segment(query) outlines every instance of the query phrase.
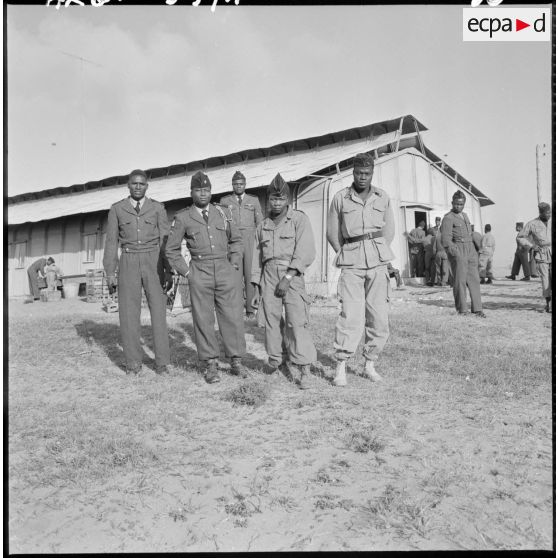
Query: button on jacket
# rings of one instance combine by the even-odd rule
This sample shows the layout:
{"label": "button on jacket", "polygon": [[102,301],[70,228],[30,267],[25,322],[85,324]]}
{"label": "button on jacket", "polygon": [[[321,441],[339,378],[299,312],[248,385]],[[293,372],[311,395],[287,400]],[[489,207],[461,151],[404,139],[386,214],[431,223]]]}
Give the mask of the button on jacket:
{"label": "button on jacket", "polygon": [[181,254],[181,242],[184,237],[193,261],[215,259],[228,257],[231,263],[238,265],[242,251],[242,239],[238,229],[231,220],[230,214],[226,208],[221,209],[224,213],[224,217],[212,203],[207,206],[208,212],[208,223],[194,206],[184,209],[176,214],[166,246],[166,256],[171,266],[182,275],[186,275],[188,271],[188,266]]}
{"label": "button on jacket", "polygon": [[231,212],[234,222],[240,230],[251,229],[255,229],[259,223],[264,219],[259,200],[257,197],[246,194],[243,194],[241,206],[239,205],[238,198],[235,194],[231,194],[223,197],[220,201],[221,205],[227,206]]}
{"label": "button on jacket", "polygon": [[107,275],[114,275],[118,264],[118,246],[120,246],[123,252],[144,252],[157,250],[163,245],[163,241],[170,231],[166,212],[163,204],[146,197],[139,213],[136,212],[131,203],[130,198],[126,198],[114,204],[109,211],[107,227],[106,241],[103,260],[103,264]]}
{"label": "button on jacket", "polygon": [[[370,269],[380,265],[384,265],[394,258],[390,245],[395,233],[393,214],[388,194],[383,190],[372,186],[370,194],[366,200],[362,200],[352,186],[339,191],[334,197],[329,210],[327,230],[327,239],[338,255],[336,265],[345,268]],[[347,243],[346,238],[382,231],[382,237],[362,241]]]}
{"label": "button on jacket", "polygon": [[313,234],[308,217],[302,212],[289,208],[285,217],[277,227],[270,218],[267,218],[258,226],[252,262],[252,282],[260,284],[262,267],[270,260],[274,259],[284,263],[289,268],[296,269],[303,275],[316,256]]}

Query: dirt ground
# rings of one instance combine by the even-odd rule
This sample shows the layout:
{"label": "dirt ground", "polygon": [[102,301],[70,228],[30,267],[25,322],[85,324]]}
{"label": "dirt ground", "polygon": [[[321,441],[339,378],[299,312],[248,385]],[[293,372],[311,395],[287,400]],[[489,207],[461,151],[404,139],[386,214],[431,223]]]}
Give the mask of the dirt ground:
{"label": "dirt ground", "polygon": [[[118,315],[102,313],[100,305],[77,300],[30,304],[14,301],[9,305],[9,552],[14,553],[205,551],[553,549],[553,491],[551,314],[543,313],[539,283],[499,281],[482,289],[487,320],[455,315],[451,289],[415,287],[392,291],[391,336],[377,367],[386,380],[376,385],[352,373],[347,388],[334,388],[327,379],[333,374],[332,346],[337,302],[317,299],[311,310],[312,330],[319,354],[309,391],[300,391],[282,375],[263,376],[263,329],[246,324],[248,380],[229,376],[225,359],[221,384],[207,385],[197,370],[189,311],[168,318],[174,373],[167,378],[154,375],[148,312],[141,314],[146,354],[143,374],[127,377],[121,368],[122,354],[118,338]],[[363,366],[359,353],[348,364],[353,373]]]}

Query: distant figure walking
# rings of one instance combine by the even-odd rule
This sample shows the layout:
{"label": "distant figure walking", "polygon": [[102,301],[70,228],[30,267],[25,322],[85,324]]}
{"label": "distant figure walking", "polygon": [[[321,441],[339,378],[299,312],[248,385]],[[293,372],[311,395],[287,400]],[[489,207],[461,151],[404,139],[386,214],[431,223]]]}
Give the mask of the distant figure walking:
{"label": "distant figure walking", "polygon": [[441,228],[442,244],[446,250],[451,266],[454,284],[453,289],[456,310],[461,314],[467,314],[467,302],[466,298],[468,289],[471,299],[471,312],[478,317],[485,318],[486,316],[482,310],[482,304],[480,290],[480,280],[478,270],[478,256],[473,242],[471,225],[467,215],[463,211],[465,203],[465,194],[459,190],[454,193],[452,200],[452,210],[443,217]]}
{"label": "distant figure walking", "polygon": [[516,240],[516,245],[517,245],[510,275],[506,276],[507,279],[515,280],[521,268],[523,268],[524,277],[520,280],[525,281],[530,281],[530,276],[529,253],[529,248],[521,245],[519,241],[520,234],[524,226],[524,222],[517,222],[515,229],[517,233]]}
{"label": "distant figure walking", "polygon": [[480,284],[492,284],[493,280],[493,274],[492,270],[493,264],[493,256],[495,249],[495,239],[491,232],[491,225],[487,224],[485,227],[485,233],[481,240],[481,247],[479,253],[479,268]]}
{"label": "distant figure walking", "polygon": [[518,243],[528,249],[532,249],[537,266],[537,271],[542,283],[542,294],[546,301],[546,312],[551,312],[550,305],[552,294],[552,242],[551,209],[548,203],[543,202],[538,205],[539,213],[539,217],[528,222],[521,232],[518,236]]}
{"label": "distant figure walking", "polygon": [[44,259],[46,258],[41,258],[35,261],[27,270],[29,285],[29,290],[32,297],[33,301],[40,299],[40,289],[46,286],[44,274],[44,269],[47,264],[55,262],[52,258]]}

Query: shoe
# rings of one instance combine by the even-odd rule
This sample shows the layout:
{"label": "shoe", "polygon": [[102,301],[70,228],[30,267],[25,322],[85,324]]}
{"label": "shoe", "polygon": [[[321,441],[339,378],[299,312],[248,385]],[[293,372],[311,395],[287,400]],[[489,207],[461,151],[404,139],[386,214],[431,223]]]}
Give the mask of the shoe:
{"label": "shoe", "polygon": [[166,365],[157,365],[155,370],[156,374],[161,375],[168,375],[169,373],[168,366]]}
{"label": "shoe", "polygon": [[475,316],[481,318],[486,318],[486,316],[483,311],[478,311],[471,313]]}
{"label": "shoe", "polygon": [[273,364],[266,363],[263,368],[263,373],[267,375],[272,375],[278,372],[279,370],[279,366],[271,365]]}
{"label": "shoe", "polygon": [[486,283],[486,279],[485,278],[481,278],[480,280],[480,284],[484,284]]}
{"label": "shoe", "polygon": [[361,375],[375,382],[380,382],[384,379],[376,372],[375,368],[374,361],[370,360],[366,360],[365,369]]}
{"label": "shoe", "polygon": [[346,370],[346,361],[338,361],[336,369],[336,374],[332,381],[333,385],[339,387],[343,387],[347,385]]}
{"label": "shoe", "polygon": [[459,311],[457,312],[458,316],[466,316],[470,313],[466,311],[462,312]]}
{"label": "shoe", "polygon": [[308,375],[310,372],[310,365],[309,364],[305,365],[297,365],[299,372],[298,377],[294,380],[300,390],[305,390],[310,388],[308,381]]}
{"label": "shoe", "polygon": [[246,321],[251,320],[255,320],[256,318],[256,317],[255,313],[251,312],[245,315],[245,319]]}
{"label": "shoe", "polygon": [[515,282],[516,278],[514,275],[513,275],[506,276],[507,279],[514,280]]}
{"label": "shoe", "polygon": [[138,375],[142,369],[142,364],[138,364],[136,365],[126,365],[126,374],[129,375]]}
{"label": "shoe", "polygon": [[211,384],[220,382],[221,378],[218,369],[217,362],[215,359],[211,359],[208,363],[204,376],[207,383]]}
{"label": "shoe", "polygon": [[530,281],[531,277],[530,276],[526,276],[524,277],[519,281]]}
{"label": "shoe", "polygon": [[486,280],[486,284],[493,284],[492,278],[491,280],[490,278]]}
{"label": "shoe", "polygon": [[239,357],[232,357],[231,362],[231,366],[230,371],[232,375],[238,376],[242,378],[246,378],[248,375],[244,367],[241,362],[241,358]]}

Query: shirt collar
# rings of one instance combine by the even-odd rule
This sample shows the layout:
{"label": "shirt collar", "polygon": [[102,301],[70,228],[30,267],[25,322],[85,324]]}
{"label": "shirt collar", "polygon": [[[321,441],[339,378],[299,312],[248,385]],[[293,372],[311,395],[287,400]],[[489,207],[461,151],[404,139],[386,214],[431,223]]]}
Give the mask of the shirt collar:
{"label": "shirt collar", "polygon": [[[134,200],[130,195],[129,198],[129,199],[132,206],[135,210],[136,204],[137,206],[138,201]],[[142,208],[144,203],[146,199],[145,195],[139,202],[140,208]]]}
{"label": "shirt collar", "polygon": [[198,213],[203,217],[203,215],[202,211],[207,210],[208,212],[209,208],[209,204],[204,208],[203,209],[199,207],[194,204],[193,206]]}

